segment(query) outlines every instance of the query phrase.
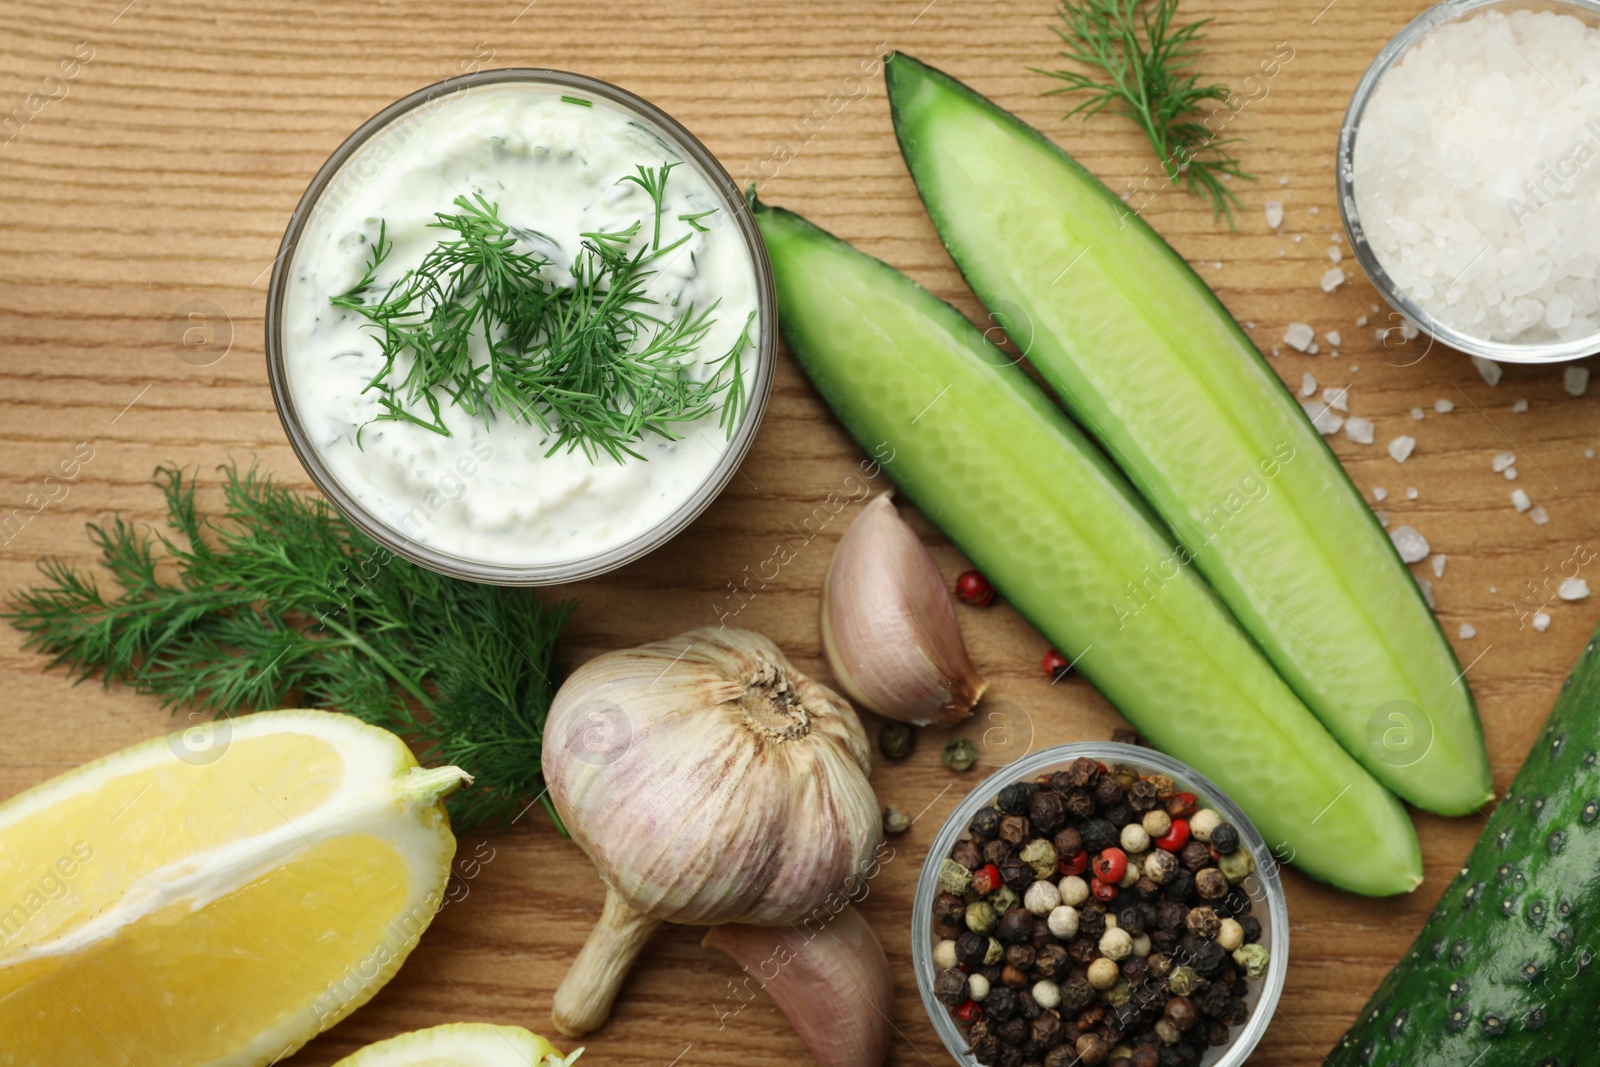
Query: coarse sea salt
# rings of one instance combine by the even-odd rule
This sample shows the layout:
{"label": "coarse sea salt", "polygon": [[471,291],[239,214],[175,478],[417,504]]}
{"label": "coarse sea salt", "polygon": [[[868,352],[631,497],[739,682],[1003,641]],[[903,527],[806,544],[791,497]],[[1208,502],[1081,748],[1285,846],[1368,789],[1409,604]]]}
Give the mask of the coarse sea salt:
{"label": "coarse sea salt", "polygon": [[1348,386],[1338,389],[1328,388],[1323,391],[1323,399],[1332,408],[1342,413],[1349,411],[1348,398]]}
{"label": "coarse sea salt", "polygon": [[1329,344],[1333,346],[1338,346],[1343,342],[1339,331],[1329,331],[1324,335]]}
{"label": "coarse sea salt", "polygon": [[1337,433],[1344,422],[1343,418],[1332,410],[1330,406],[1323,402],[1311,400],[1302,402],[1302,408],[1310,419],[1313,426],[1321,435],[1326,436]]}
{"label": "coarse sea salt", "polygon": [[1391,538],[1403,561],[1409,564],[1418,562],[1426,558],[1431,550],[1425,537],[1409,525],[1403,525],[1390,532]]}
{"label": "coarse sea salt", "polygon": [[1388,497],[1388,491],[1383,487],[1378,487],[1374,486],[1372,491],[1375,501],[1382,502]]}
{"label": "coarse sea salt", "polygon": [[1422,421],[1426,415],[1421,407],[1413,407],[1410,411],[1411,418],[1415,421]]}
{"label": "coarse sea salt", "polygon": [[1401,435],[1390,442],[1387,449],[1391,457],[1397,462],[1402,463],[1406,461],[1414,451],[1416,442],[1414,438],[1408,435]]}
{"label": "coarse sea salt", "polygon": [[1551,623],[1551,619],[1549,615],[1542,611],[1534,612],[1532,619],[1532,624],[1535,630],[1541,633],[1547,631]]}
{"label": "coarse sea salt", "polygon": [[1563,580],[1558,589],[1558,596],[1564,601],[1576,601],[1586,599],[1590,594],[1590,590],[1585,580],[1581,578],[1568,578]]}
{"label": "coarse sea salt", "polygon": [[1408,487],[1406,490],[1406,498],[1413,501],[1418,499],[1419,495],[1418,489],[1414,487]]}
{"label": "coarse sea salt", "polygon": [[1304,353],[1313,342],[1316,335],[1309,325],[1297,322],[1289,324],[1282,340],[1291,347]]}
{"label": "coarse sea salt", "polygon": [[1496,473],[1500,473],[1514,464],[1516,457],[1515,452],[1503,452],[1495,455],[1492,462],[1493,469]]}
{"label": "coarse sea salt", "polygon": [[1320,281],[1320,287],[1326,293],[1331,293],[1345,281],[1345,275],[1339,268],[1335,267],[1325,272]]}
{"label": "coarse sea salt", "polygon": [[1512,491],[1510,495],[1511,500],[1515,509],[1519,514],[1528,511],[1532,506],[1531,501],[1527,493],[1520,488]]}
{"label": "coarse sea salt", "polygon": [[1380,81],[1366,106],[1354,150],[1352,181],[1362,227],[1379,261],[1400,288],[1439,321],[1471,336],[1496,341],[1526,343],[1585,338],[1600,329],[1600,128],[1600,31],[1571,15],[1550,12],[1490,10],[1431,29]]}
{"label": "coarse sea salt", "polygon": [[1458,631],[1460,639],[1470,639],[1476,636],[1477,630],[1470,624],[1466,623],[1462,623]]}
{"label": "coarse sea salt", "polygon": [[1547,510],[1541,505],[1536,505],[1528,513],[1530,520],[1536,525],[1546,525],[1549,521],[1549,516]]}
{"label": "coarse sea salt", "polygon": [[1281,203],[1273,200],[1267,200],[1264,207],[1266,220],[1269,229],[1275,230],[1282,225],[1284,218],[1284,211]]}
{"label": "coarse sea salt", "polygon": [[1511,410],[1514,413],[1526,413],[1529,409],[1529,402],[1525,399],[1519,399],[1512,405]]}
{"label": "coarse sea salt", "polygon": [[1563,388],[1570,396],[1579,397],[1585,394],[1589,382],[1590,372],[1587,368],[1581,366],[1573,365],[1565,369],[1563,375]]}
{"label": "coarse sea salt", "polygon": [[1482,357],[1472,356],[1471,361],[1485,382],[1492,387],[1498,385],[1503,375],[1503,369],[1499,363]]}
{"label": "coarse sea salt", "polygon": [[1447,565],[1447,556],[1444,554],[1435,554],[1430,562],[1433,571],[1436,578],[1442,578]]}
{"label": "coarse sea salt", "polygon": [[1316,394],[1318,386],[1317,380],[1311,373],[1307,372],[1303,376],[1299,392],[1300,397],[1311,397]]}
{"label": "coarse sea salt", "polygon": [[1452,412],[1454,408],[1453,402],[1447,399],[1439,399],[1434,402],[1434,409],[1437,413],[1444,414]]}
{"label": "coarse sea salt", "polygon": [[[1375,429],[1373,423],[1358,416],[1351,416],[1345,420],[1344,428],[1347,438],[1355,443],[1367,445],[1373,444],[1375,440]],[[1378,499],[1382,499],[1381,495]]]}

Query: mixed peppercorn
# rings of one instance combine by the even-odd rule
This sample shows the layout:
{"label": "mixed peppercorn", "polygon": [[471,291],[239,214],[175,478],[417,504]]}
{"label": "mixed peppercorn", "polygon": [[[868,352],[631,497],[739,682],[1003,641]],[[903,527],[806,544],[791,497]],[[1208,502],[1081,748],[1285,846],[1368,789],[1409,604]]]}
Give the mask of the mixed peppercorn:
{"label": "mixed peppercorn", "polygon": [[980,1064],[1006,1067],[1197,1067],[1207,1047],[1227,1044],[1231,1028],[1246,1021],[1249,981],[1264,974],[1269,959],[1244,881],[1255,867],[1236,830],[1168,777],[1081,758],[1053,774],[1003,787],[994,803],[977,814],[941,866],[933,913],[935,993],[966,1033],[971,1054]]}

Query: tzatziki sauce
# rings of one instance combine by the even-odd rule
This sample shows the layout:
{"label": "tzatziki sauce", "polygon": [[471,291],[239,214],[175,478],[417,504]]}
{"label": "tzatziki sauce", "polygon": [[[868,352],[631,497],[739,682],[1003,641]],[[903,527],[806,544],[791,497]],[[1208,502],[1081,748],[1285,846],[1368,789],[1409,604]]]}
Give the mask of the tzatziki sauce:
{"label": "tzatziki sauce", "polygon": [[[746,330],[757,307],[757,274],[745,238],[709,179],[645,120],[599,99],[538,83],[507,82],[468,89],[422,104],[381,129],[345,164],[319,197],[292,253],[280,319],[282,369],[301,429],[328,471],[355,502],[401,538],[455,557],[492,565],[548,565],[586,559],[634,540],[674,514],[711,478],[730,444],[718,412],[677,427],[678,441],[648,431],[631,447],[642,459],[551,448],[555,436],[502,412],[474,417],[436,391],[446,436],[407,421],[381,420],[380,390],[367,388],[385,364],[369,320],[329,302],[362,280],[381,226],[392,248],[375,277],[379,295],[449,234],[428,225],[458,197],[482,194],[513,229],[550,238],[527,247],[552,261],[542,272],[552,282],[567,284],[585,232],[619,231],[643,219],[647,238],[656,210],[646,190],[623,177],[673,162],[660,213],[662,246],[686,237],[645,283],[645,294],[666,308],[715,308],[713,324],[687,365],[695,380],[705,380]],[[731,387],[751,394],[757,347],[745,348],[741,381]],[[402,353],[389,377],[403,380],[408,356]]]}

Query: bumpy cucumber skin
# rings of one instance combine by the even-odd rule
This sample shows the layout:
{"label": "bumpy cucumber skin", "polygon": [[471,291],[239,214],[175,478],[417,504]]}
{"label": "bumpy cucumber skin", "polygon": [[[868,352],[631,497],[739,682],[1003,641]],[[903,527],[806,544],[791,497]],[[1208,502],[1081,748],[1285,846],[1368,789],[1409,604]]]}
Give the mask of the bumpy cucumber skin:
{"label": "bumpy cucumber skin", "polygon": [[[1492,798],[1492,783],[1475,706],[1453,651],[1389,539],[1299,405],[1203,281],[1141,218],[1047,138],[958,81],[903,54],[885,66],[890,100],[902,152],[942,238],[973,290],[1008,328],[1029,359],[1195,556],[1197,566],[1306,704],[1372,774],[1411,803],[1442,814],[1468,814]],[[1259,476],[1258,460],[1286,441],[1301,458],[1273,481]]]}
{"label": "bumpy cucumber skin", "polygon": [[757,204],[757,216],[775,272],[781,329],[791,351],[828,405],[901,490],[979,566],[1011,604],[1045,634],[1156,747],[1183,758],[1219,784],[1249,813],[1267,839],[1308,874],[1357,892],[1378,896],[1410,891],[1420,882],[1420,856],[1414,831],[1400,804],[1339,747],[1282,681],[1200,578],[1184,566],[1138,616],[1119,625],[1106,601],[1149,555],[1173,545],[1125,480],[1028,377],[958,312],[887,265],[864,255],[789,212]]}
{"label": "bumpy cucumber skin", "polygon": [[1600,946],[1600,660],[1596,634],[1590,640],[1522,768],[1457,877],[1453,880],[1408,953],[1384,980],[1355,1023],[1328,1057],[1329,1067],[1588,1067],[1600,1061],[1600,976],[1592,972]]}

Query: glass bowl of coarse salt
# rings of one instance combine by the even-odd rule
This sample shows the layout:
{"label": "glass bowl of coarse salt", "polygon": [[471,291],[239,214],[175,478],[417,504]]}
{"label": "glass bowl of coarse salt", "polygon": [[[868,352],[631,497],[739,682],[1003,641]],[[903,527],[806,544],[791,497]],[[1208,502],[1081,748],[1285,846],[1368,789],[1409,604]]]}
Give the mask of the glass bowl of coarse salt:
{"label": "glass bowl of coarse salt", "polygon": [[1341,130],[1336,181],[1341,215],[1359,263],[1392,306],[1433,337],[1473,356],[1506,362],[1545,362],[1575,359],[1600,352],[1600,0],[1446,0],[1418,16],[1383,48],[1357,87]]}

